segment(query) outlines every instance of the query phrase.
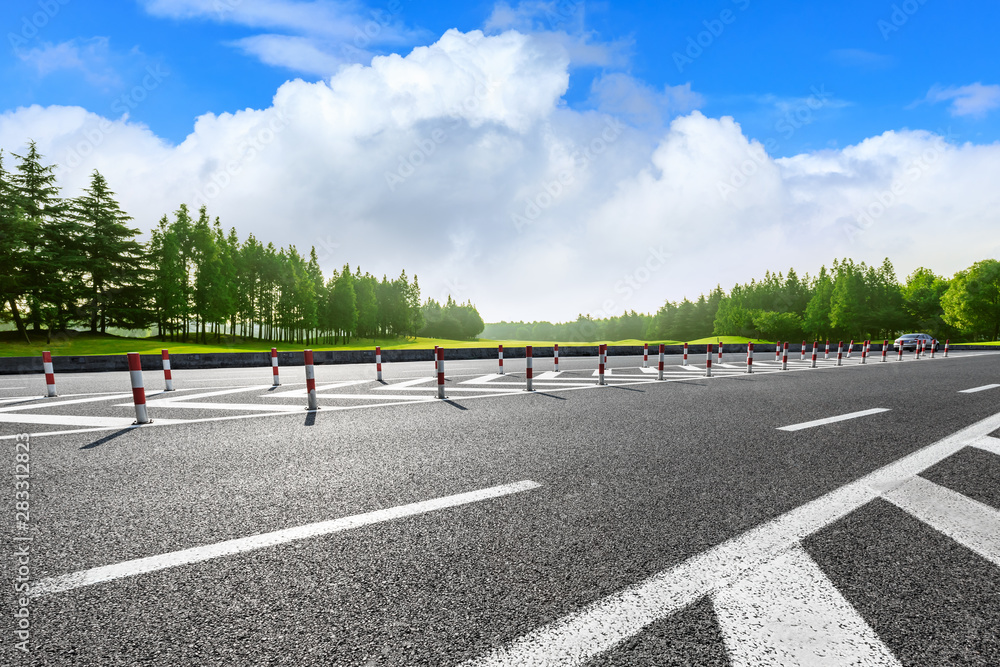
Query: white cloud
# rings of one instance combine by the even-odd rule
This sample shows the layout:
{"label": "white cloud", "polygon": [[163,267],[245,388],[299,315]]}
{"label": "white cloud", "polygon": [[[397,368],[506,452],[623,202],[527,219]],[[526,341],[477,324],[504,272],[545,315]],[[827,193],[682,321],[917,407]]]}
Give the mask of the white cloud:
{"label": "white cloud", "polygon": [[363,10],[354,2],[335,0],[315,0],[308,2],[295,0],[144,0],[145,9],[154,16],[183,20],[201,19],[237,25],[266,32],[232,41],[232,45],[270,65],[283,67],[298,72],[326,77],[332,75],[342,63],[369,62],[379,47],[394,46],[410,43],[420,34],[403,24],[401,16],[403,6],[401,0],[391,0],[384,8]]}
{"label": "white cloud", "polygon": [[929,91],[924,101],[931,103],[950,101],[949,112],[952,116],[961,116],[984,117],[988,112],[1000,107],[1000,84],[984,85],[980,81],[969,85],[945,87],[935,84]]}
{"label": "white cloud", "polygon": [[570,68],[567,50],[540,36],[448,32],[436,43],[403,56],[376,57],[370,66],[350,65],[325,82],[290,81],[279,88],[270,108],[198,117],[191,134],[179,145],[169,145],[147,128],[69,107],[28,107],[0,114],[0,146],[18,152],[28,137],[36,139],[49,160],[65,165],[58,172],[66,195],[78,194],[93,167],[102,171],[138,225],[149,230],[164,213],[204,200],[224,224],[278,245],[318,246],[326,271],[347,262],[377,274],[417,273],[425,296],[473,299],[487,319],[571,319],[581,312],[655,311],[666,297],[674,300],[792,266],[811,273],[837,256],[875,262],[891,256],[901,277],[921,264],[948,275],[997,250],[967,239],[993,239],[1000,194],[990,180],[1000,157],[1000,145],[958,145],[928,132],[887,132],[849,147],[774,160],[747,138],[733,118],[709,118],[697,111],[675,118],[666,129],[648,130],[623,125],[606,112],[572,110],[563,104]]}
{"label": "white cloud", "polygon": [[692,91],[690,83],[676,86],[668,85],[661,91],[627,74],[612,72],[594,79],[591,88],[590,103],[596,108],[606,113],[623,116],[635,124],[646,126],[659,126],[669,118],[698,108],[704,105],[704,98],[699,93]]}
{"label": "white cloud", "polygon": [[46,76],[64,70],[80,72],[88,83],[105,88],[120,84],[121,80],[110,62],[111,56],[108,37],[94,37],[89,39],[75,39],[56,44],[45,42],[41,46],[26,50],[15,51],[20,60],[34,68],[39,76]]}

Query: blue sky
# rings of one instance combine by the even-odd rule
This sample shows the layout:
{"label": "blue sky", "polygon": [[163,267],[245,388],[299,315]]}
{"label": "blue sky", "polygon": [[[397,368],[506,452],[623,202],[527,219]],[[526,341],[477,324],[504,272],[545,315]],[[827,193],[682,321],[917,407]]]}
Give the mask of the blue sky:
{"label": "blue sky", "polygon": [[[955,4],[933,0],[893,3],[852,0],[837,3],[765,2],[754,0],[702,2],[564,2],[533,19],[536,29],[564,29],[613,46],[616,61],[600,66],[585,64],[573,69],[565,102],[573,108],[587,107],[593,78],[608,70],[626,72],[656,89],[688,83],[705,100],[701,110],[713,116],[733,115],[750,137],[775,140],[778,156],[852,143],[892,128],[946,129],[976,143],[998,139],[1000,114],[954,114],[949,100],[926,101],[929,91],[997,81],[1000,47],[994,32],[1000,23],[1000,3],[983,0]],[[266,27],[245,26],[228,19],[241,0],[206,0],[203,16],[173,17],[149,3],[52,0],[6,2],[0,9],[0,20],[23,52],[72,41],[85,54],[82,66],[45,69],[4,49],[0,109],[32,104],[68,104],[111,115],[111,103],[140,83],[147,66],[157,65],[170,75],[154,104],[137,106],[130,116],[173,142],[184,140],[198,114],[266,107],[278,86],[289,78],[321,79],[317,72],[266,64],[233,43],[269,31]],[[370,45],[372,53],[405,52],[434,41],[450,27],[465,31],[484,28],[496,3],[400,0],[353,4],[351,12],[361,30],[374,18],[390,16],[402,35]],[[830,94],[830,103],[822,109],[796,112],[795,100],[809,98],[817,89]],[[53,13],[35,33],[23,21]],[[343,49],[334,39],[324,43],[335,55]]]}
{"label": "blue sky", "polygon": [[[180,204],[206,205],[228,225],[277,244],[318,245],[327,271],[347,261],[378,273],[417,272],[426,296],[475,300],[488,320],[616,314],[627,308],[654,312],[664,299],[677,300],[792,266],[805,273],[844,255],[875,264],[890,255],[901,278],[921,264],[948,275],[986,256],[1000,256],[998,192],[990,179],[1000,165],[999,3],[988,0],[949,3],[938,0],[812,2],[515,0],[500,1],[334,0],[11,0],[0,5],[5,44],[0,52],[0,148],[17,154],[30,136],[59,168],[60,183],[70,196],[99,168],[144,231]],[[981,230],[984,243],[970,244],[951,234],[901,238],[898,229],[915,224],[931,229]],[[537,297],[537,284],[559,285],[557,307]],[[717,233],[717,243],[693,243],[695,230]],[[659,267],[635,289],[630,287],[651,263]]]}

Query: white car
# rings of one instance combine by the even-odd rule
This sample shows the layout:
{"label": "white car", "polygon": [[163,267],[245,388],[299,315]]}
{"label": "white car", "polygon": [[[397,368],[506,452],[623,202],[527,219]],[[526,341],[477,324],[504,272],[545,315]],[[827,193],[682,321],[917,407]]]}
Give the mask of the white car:
{"label": "white car", "polygon": [[936,342],[931,335],[922,333],[912,333],[910,334],[905,334],[899,337],[894,341],[894,345],[898,348],[913,350],[919,345],[926,343],[928,349],[933,345],[935,352],[939,349],[940,344]]}

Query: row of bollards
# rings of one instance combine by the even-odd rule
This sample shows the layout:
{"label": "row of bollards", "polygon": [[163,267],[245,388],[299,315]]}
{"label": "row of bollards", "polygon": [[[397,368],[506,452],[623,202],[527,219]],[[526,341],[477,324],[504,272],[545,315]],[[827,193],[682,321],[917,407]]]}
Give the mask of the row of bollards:
{"label": "row of bollards", "polygon": [[[146,405],[144,386],[139,353],[128,353],[127,357],[137,425],[150,423]],[[313,350],[303,350],[306,381],[307,411],[318,411]],[[444,348],[435,345],[433,358],[437,384],[437,397],[445,400]],[[57,397],[52,357],[50,351],[43,351],[42,356],[47,397]],[[169,351],[163,348],[161,355],[164,378],[164,392],[174,391]],[[935,359],[937,339],[922,340],[915,345],[914,359],[919,359],[930,350],[930,358]],[[598,385],[606,386],[607,344],[600,344],[598,355]],[[526,347],[526,391],[533,391],[533,345]],[[780,359],[782,371],[788,369],[788,342],[776,344],[776,362]],[[277,348],[271,348],[270,354],[274,387],[280,386]],[[376,346],[375,351],[376,377],[379,382],[383,382],[381,346]],[[665,345],[659,343],[658,380],[664,380],[665,356]],[[747,342],[746,374],[753,374],[754,343]],[[712,377],[712,344],[707,344],[705,377]],[[861,363],[866,364],[870,354],[871,340],[864,340],[861,346]],[[811,368],[817,368],[819,342],[813,341],[811,356]],[[843,341],[838,341],[836,365],[843,366]],[[553,347],[553,360],[555,371],[559,370],[559,347],[556,343]],[[499,374],[504,374],[502,344],[498,348]],[[881,362],[886,362],[889,343],[884,339],[881,352]],[[648,344],[643,345],[643,368],[648,368]],[[688,364],[688,343],[683,346],[683,367]],[[805,361],[807,343],[803,341],[800,351],[800,360]],[[897,347],[897,361],[903,361],[903,345]],[[826,340],[824,359],[829,359],[830,341]],[[945,340],[943,356],[948,357],[950,340]],[[722,365],[723,345],[719,343],[718,362]],[[848,346],[847,355],[849,359],[854,345],[853,339]]]}

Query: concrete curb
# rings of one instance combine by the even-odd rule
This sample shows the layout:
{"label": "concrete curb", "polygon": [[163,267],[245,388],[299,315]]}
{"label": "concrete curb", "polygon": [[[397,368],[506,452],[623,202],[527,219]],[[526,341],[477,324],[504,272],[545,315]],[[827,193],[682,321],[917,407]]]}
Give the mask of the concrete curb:
{"label": "concrete curb", "polygon": [[[228,368],[271,367],[270,349],[257,352],[194,354],[171,354],[171,370]],[[53,356],[54,373],[128,371],[126,354],[115,355]],[[319,365],[375,363],[374,346],[371,350],[314,351],[314,364]],[[0,357],[0,375],[43,373],[42,360],[40,355],[31,357]],[[482,348],[457,348],[445,350],[445,360],[497,359],[497,347]],[[382,349],[382,363],[432,360],[432,351],[428,349],[400,350],[388,350]],[[598,346],[565,346],[560,343],[560,357],[597,356]],[[283,367],[303,366],[303,352],[278,352],[279,365]],[[643,353],[643,346],[615,346],[607,348],[609,356],[637,356]],[[146,371],[162,371],[161,354],[141,355],[142,368]],[[525,347],[504,347],[504,359],[525,358]],[[950,351],[973,350],[1000,350],[999,346],[950,345]],[[746,343],[725,344],[725,353],[746,353]],[[534,358],[553,357],[552,347],[534,347]],[[696,359],[705,352],[706,344],[689,345],[689,355]],[[775,352],[775,344],[755,344],[755,353]],[[666,354],[679,355],[683,353],[683,345],[669,345],[665,347]],[[800,344],[789,344],[789,352],[799,352]],[[872,344],[871,351],[881,351],[881,344]],[[658,346],[650,345],[650,354],[658,353]],[[860,356],[860,351],[856,342],[855,355]],[[819,348],[822,355],[824,347],[822,343]],[[830,355],[835,354],[835,344]],[[811,353],[811,344],[806,348]]]}

